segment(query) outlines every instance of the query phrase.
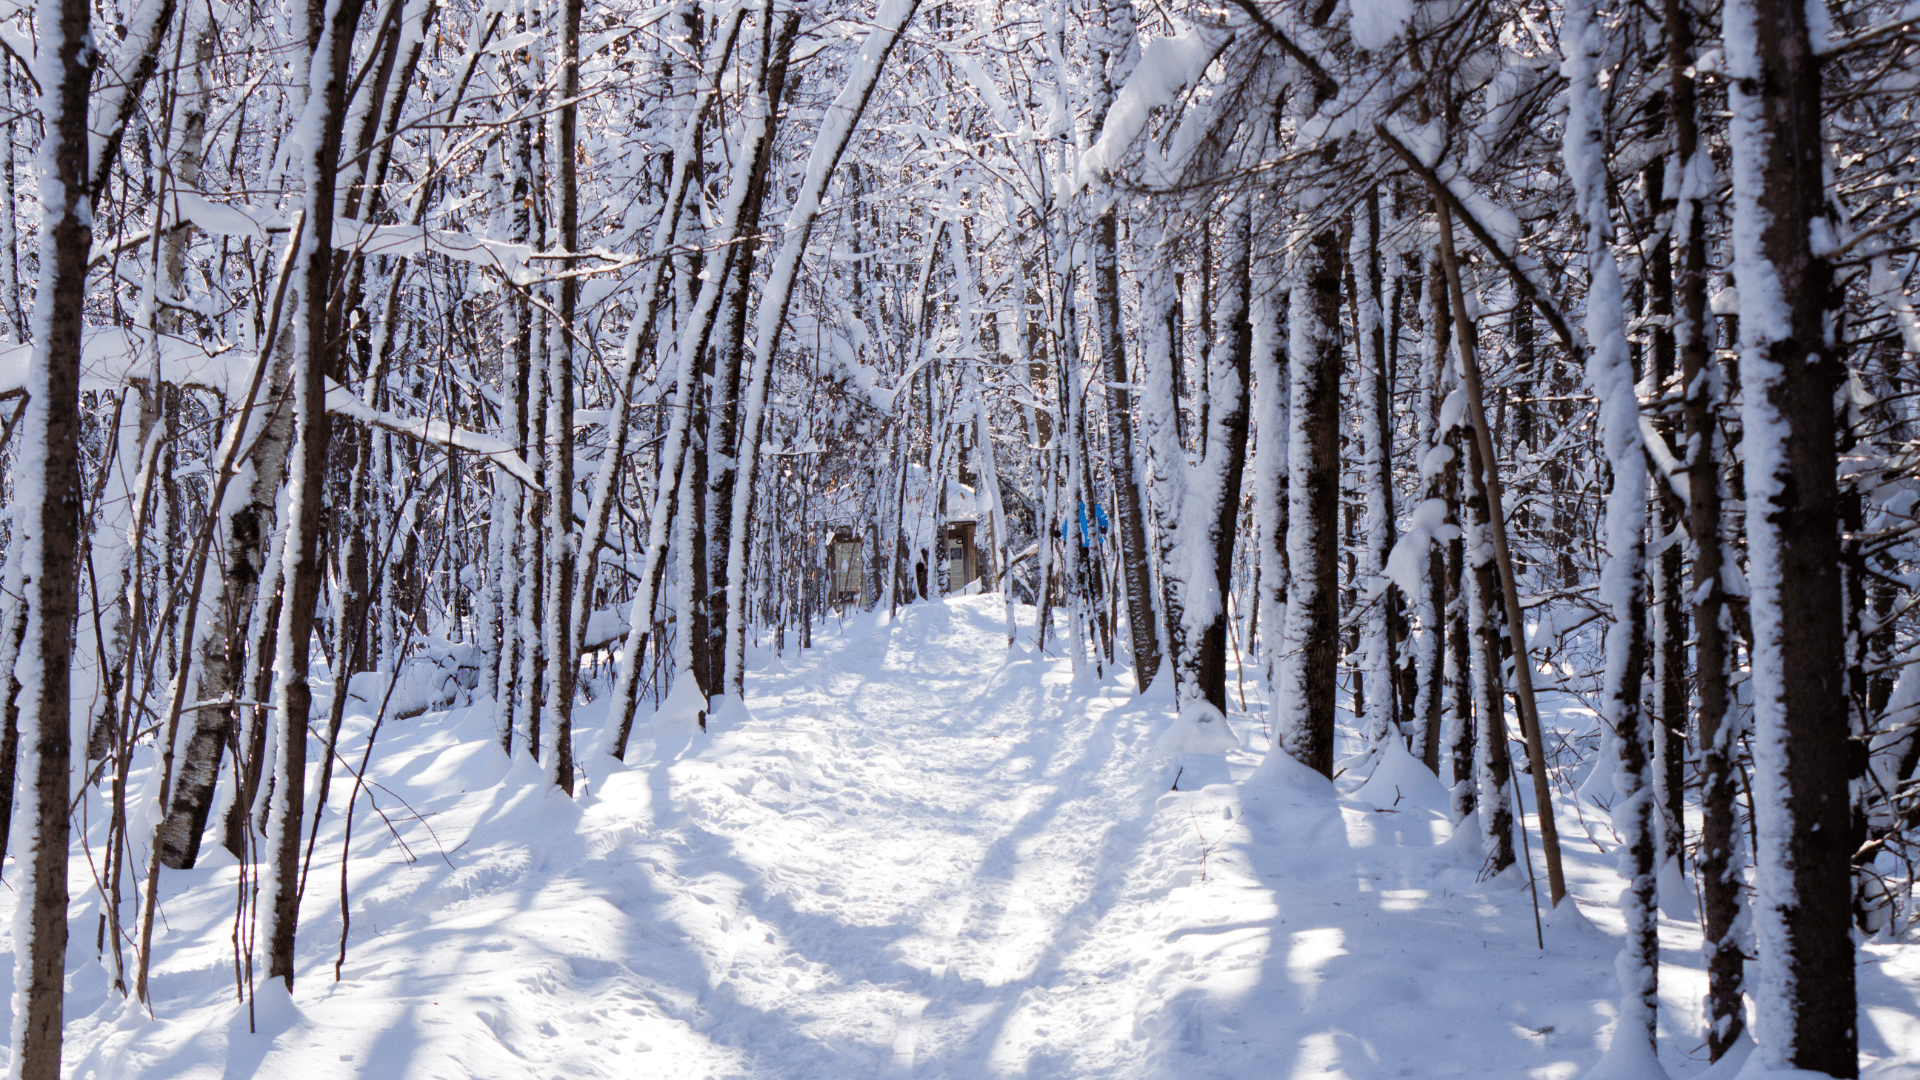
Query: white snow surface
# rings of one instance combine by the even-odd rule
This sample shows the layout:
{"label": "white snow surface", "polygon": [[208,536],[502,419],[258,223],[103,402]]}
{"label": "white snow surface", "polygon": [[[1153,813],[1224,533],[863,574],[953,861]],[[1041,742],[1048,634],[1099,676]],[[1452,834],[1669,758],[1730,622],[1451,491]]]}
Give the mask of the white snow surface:
{"label": "white snow surface", "polygon": [[[690,724],[640,724],[624,765],[598,746],[605,694],[576,710],[584,779],[570,801],[526,755],[500,756],[487,702],[385,723],[369,774],[391,833],[361,796],[350,867],[352,929],[342,982],[331,977],[339,931],[340,821],[352,783],[337,776],[305,894],[293,996],[260,984],[253,1013],[237,1002],[231,942],[236,865],[211,841],[197,870],[163,873],[152,1017],[113,992],[91,945],[99,905],[76,847],[66,1074],[76,1078],[532,1078],[1167,1077],[1575,1077],[1590,1069],[1612,1037],[1618,889],[1603,812],[1559,804],[1573,899],[1549,916],[1540,951],[1523,874],[1479,882],[1479,844],[1452,844],[1444,791],[1412,756],[1387,753],[1375,782],[1345,774],[1333,785],[1264,751],[1258,702],[1230,717],[1244,750],[1157,754],[1171,720],[1168,694],[1137,698],[1126,677],[1095,682],[1031,648],[1033,608],[1022,608],[1021,645],[1007,651],[1002,598],[985,595],[909,605],[892,621],[864,614],[816,631],[814,649],[750,664],[744,703],[715,711],[704,734]],[[1860,948],[1863,1061],[1874,1080],[1920,1075],[1920,948],[1874,942]],[[1698,926],[1662,917],[1661,1062],[1677,1078],[1704,1073]],[[357,764],[384,678],[357,679],[342,751]],[[1573,735],[1593,714],[1549,694],[1545,723]],[[1361,748],[1344,716],[1341,753]]]}
{"label": "white snow surface", "polygon": [[1350,7],[1352,18],[1350,26],[1355,43],[1364,49],[1377,50],[1387,47],[1406,27],[1414,15],[1411,0],[1352,0]]}

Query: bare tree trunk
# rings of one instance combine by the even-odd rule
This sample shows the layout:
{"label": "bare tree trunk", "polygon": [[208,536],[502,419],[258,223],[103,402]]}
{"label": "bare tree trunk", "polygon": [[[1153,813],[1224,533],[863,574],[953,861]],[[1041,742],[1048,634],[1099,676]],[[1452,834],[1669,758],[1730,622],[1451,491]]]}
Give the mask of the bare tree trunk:
{"label": "bare tree trunk", "polygon": [[[1188,540],[1188,567],[1210,566],[1212,581],[1189,581],[1185,609],[1188,641],[1198,640],[1190,665],[1191,687],[1181,684],[1182,699],[1203,700],[1224,718],[1227,710],[1226,676],[1228,600],[1244,469],[1248,424],[1248,387],[1252,341],[1249,307],[1251,289],[1250,206],[1241,198],[1227,214],[1219,249],[1223,259],[1218,324],[1225,333],[1208,354],[1210,402],[1205,433],[1205,453],[1198,474],[1188,486],[1189,504],[1181,528],[1197,530]],[[1203,549],[1207,562],[1197,559]]]}
{"label": "bare tree trunk", "polygon": [[[552,719],[554,753],[550,764],[555,784],[571,797],[574,788],[571,717],[579,659],[572,646],[573,603],[578,554],[573,511],[574,476],[573,414],[574,394],[573,338],[576,333],[579,279],[569,274],[557,284],[556,311],[549,347],[549,404],[546,473],[550,554],[545,631],[548,663],[547,696]],[[579,215],[576,139],[580,73],[580,28],[583,0],[563,0],[561,7],[560,105],[554,120],[557,162],[558,244],[569,255],[578,249]]]}
{"label": "bare tree trunk", "polygon": [[1600,599],[1614,617],[1605,638],[1605,672],[1601,689],[1603,722],[1611,729],[1616,760],[1613,826],[1620,836],[1619,871],[1628,883],[1621,897],[1627,937],[1616,965],[1621,994],[1620,1019],[1607,1057],[1615,1068],[1648,1076],[1661,1073],[1656,1050],[1658,961],[1653,793],[1647,776],[1648,720],[1641,698],[1648,644],[1646,635],[1645,542],[1647,474],[1633,364],[1626,334],[1626,305],[1615,255],[1605,160],[1607,123],[1599,72],[1613,42],[1593,0],[1569,0],[1562,42],[1569,82],[1570,111],[1563,142],[1584,242],[1587,284],[1587,378],[1599,403],[1602,452],[1613,484],[1605,501],[1606,556],[1600,584]]}
{"label": "bare tree trunk", "polygon": [[[1119,286],[1116,204],[1102,183],[1093,193],[1103,203],[1093,222],[1090,265],[1093,297],[1093,332],[1105,375],[1108,422],[1108,468],[1112,477],[1120,571],[1125,593],[1137,690],[1147,691],[1159,667],[1161,648],[1155,614],[1145,518],[1142,476],[1137,476],[1133,407]],[[1117,84],[1124,83],[1137,57],[1132,3],[1101,0],[1088,29],[1091,76],[1090,139],[1098,139]]]}
{"label": "bare tree trunk", "polygon": [[331,424],[325,408],[325,381],[337,358],[329,302],[333,263],[331,242],[342,105],[353,38],[362,0],[341,0],[331,9],[316,0],[309,9],[314,35],[312,84],[305,118],[319,137],[305,162],[308,211],[299,286],[292,388],[295,443],[289,470],[290,493],[283,575],[285,583],[276,650],[276,702],[281,720],[267,851],[272,862],[263,907],[270,917],[268,977],[283,979],[290,992],[294,981],[294,943],[299,904],[299,851],[304,810],[308,728],[310,710],[309,647],[323,570],[320,521]]}
{"label": "bare tree trunk", "polygon": [[[1683,512],[1681,499],[1668,482],[1657,482],[1651,516],[1655,542],[1661,546],[1652,568],[1650,657],[1653,668],[1655,770],[1653,776],[1660,823],[1659,866],[1684,864],[1684,813],[1687,716],[1687,624],[1679,533]],[[1648,306],[1652,319],[1651,372],[1656,393],[1663,398],[1676,367],[1672,250],[1666,236],[1656,235],[1648,255]],[[1673,203],[1665,197],[1665,160],[1656,158],[1642,171],[1647,198],[1671,218]],[[1671,454],[1685,453],[1676,443],[1679,427],[1677,411],[1669,408],[1654,418],[1654,425]]]}
{"label": "bare tree trunk", "polygon": [[1355,625],[1361,640],[1363,684],[1369,706],[1361,729],[1375,748],[1388,736],[1401,737],[1395,698],[1395,642],[1391,625],[1392,597],[1385,578],[1386,561],[1395,539],[1392,475],[1392,427],[1389,421],[1390,384],[1387,377],[1386,338],[1381,306],[1380,206],[1377,185],[1364,203],[1354,207],[1349,269],[1356,328],[1356,353],[1360,361],[1355,372],[1355,406],[1363,443],[1360,484],[1365,510],[1364,560],[1357,581],[1357,602],[1365,607]]}
{"label": "bare tree trunk", "polygon": [[18,1080],[60,1080],[68,894],[71,715],[71,637],[79,600],[82,492],[79,456],[82,311],[92,235],[86,180],[88,97],[92,58],[88,5],[82,0],[42,0],[37,25],[45,132],[39,156],[41,207],[40,272],[33,353],[27,376],[28,407],[16,464],[16,545],[7,576],[23,635],[12,673],[20,725],[17,768],[22,790],[31,792],[17,865],[25,869],[13,883],[26,940],[15,939],[13,1044],[8,1074]]}
{"label": "bare tree trunk", "polygon": [[1464,534],[1467,562],[1469,650],[1472,668],[1470,681],[1476,730],[1474,768],[1488,873],[1498,874],[1515,862],[1512,807],[1501,653],[1503,628],[1498,598],[1500,586],[1492,545],[1490,509],[1485,477],[1487,468],[1477,440],[1466,440],[1467,466],[1464,472]]}
{"label": "bare tree trunk", "polygon": [[1142,693],[1149,688],[1160,663],[1160,646],[1154,608],[1140,479],[1136,476],[1132,400],[1121,315],[1116,251],[1117,229],[1112,205],[1095,221],[1095,241],[1092,253],[1096,336],[1105,362],[1109,432],[1109,466],[1113,479],[1117,534],[1137,686]]}
{"label": "bare tree trunk", "polygon": [[1691,73],[1696,43],[1692,16],[1682,0],[1665,0],[1663,5],[1670,76],[1669,94],[1680,192],[1674,219],[1674,242],[1678,255],[1675,336],[1683,389],[1692,554],[1691,572],[1702,829],[1696,864],[1703,903],[1703,935],[1709,985],[1706,999],[1708,1051],[1717,1062],[1745,1030],[1744,960],[1739,923],[1745,900],[1737,871],[1743,862],[1733,776],[1736,726],[1728,717],[1731,671],[1729,642],[1730,620],[1723,583],[1722,469],[1724,449],[1719,416],[1726,392],[1710,354],[1711,334],[1707,298],[1707,240],[1704,216],[1708,163],[1699,153],[1696,87]]}
{"label": "bare tree trunk", "polygon": [[1339,640],[1337,570],[1339,487],[1339,402],[1341,275],[1340,245],[1334,229],[1324,229],[1301,244],[1290,319],[1289,365],[1291,370],[1288,549],[1290,574],[1285,646],[1291,658],[1281,700],[1283,710],[1276,723],[1281,747],[1298,761],[1330,777],[1332,773]]}
{"label": "bare tree trunk", "polygon": [[1764,1064],[1852,1077],[1859,1073],[1854,951],[1850,935],[1849,809],[1848,752],[1833,396],[1844,379],[1829,317],[1835,298],[1832,265],[1814,249],[1816,231],[1825,231],[1820,71],[1807,6],[1781,0],[1738,0],[1725,10],[1732,119],[1735,269],[1742,298],[1740,325],[1754,673],[1754,804],[1759,840],[1755,936],[1769,976],[1754,988]]}

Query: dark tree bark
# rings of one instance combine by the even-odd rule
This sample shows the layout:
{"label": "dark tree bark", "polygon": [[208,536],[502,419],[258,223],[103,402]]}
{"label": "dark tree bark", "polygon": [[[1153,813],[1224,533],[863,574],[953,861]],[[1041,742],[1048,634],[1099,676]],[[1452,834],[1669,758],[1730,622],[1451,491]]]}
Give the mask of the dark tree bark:
{"label": "dark tree bark", "polygon": [[1858,1073],[1854,952],[1850,934],[1848,735],[1833,397],[1845,376],[1831,333],[1830,313],[1837,303],[1832,265],[1814,251],[1814,235],[1825,214],[1820,60],[1814,51],[1806,7],[1790,0],[1746,0],[1726,10],[1734,162],[1735,256],[1741,294],[1741,371],[1753,627],[1755,802],[1759,891],[1754,911],[1757,942],[1771,976],[1755,989],[1765,1064],[1853,1078]]}
{"label": "dark tree bark", "polygon": [[341,0],[328,18],[327,4],[311,3],[313,61],[321,85],[317,100],[309,104],[321,137],[306,163],[308,212],[301,242],[306,247],[298,301],[301,309],[293,376],[295,446],[289,472],[297,493],[292,502],[286,547],[284,596],[279,619],[278,698],[281,726],[267,857],[272,865],[268,902],[268,977],[282,979],[290,992],[294,981],[294,942],[298,916],[301,825],[304,817],[308,725],[312,696],[308,677],[311,634],[324,568],[321,547],[321,494],[324,489],[331,424],[325,406],[325,376],[335,372],[338,351],[329,301],[333,261],[331,243],[343,102],[355,26],[362,0]]}
{"label": "dark tree bark", "polygon": [[1340,478],[1339,441],[1339,371],[1342,357],[1340,315],[1342,291],[1341,252],[1336,232],[1328,228],[1312,236],[1302,249],[1291,317],[1291,444],[1298,453],[1290,459],[1289,512],[1290,580],[1286,646],[1298,671],[1288,691],[1295,696],[1280,724],[1281,746],[1296,759],[1326,776],[1332,776],[1339,645],[1337,572]]}
{"label": "dark tree bark", "polygon": [[15,943],[15,1022],[10,1075],[23,1080],[60,1080],[67,936],[71,718],[71,639],[78,608],[82,496],[79,454],[82,311],[92,234],[86,187],[88,91],[95,53],[90,44],[89,5],[82,0],[45,0],[37,27],[42,77],[57,75],[41,88],[44,140],[40,153],[42,226],[35,345],[27,378],[28,410],[16,467],[20,488],[35,492],[16,507],[15,527],[19,533],[8,577],[15,587],[23,637],[12,674],[19,729],[16,764],[29,812],[14,890],[31,936]]}
{"label": "dark tree bark", "polygon": [[1244,203],[1228,216],[1225,228],[1229,234],[1221,248],[1226,261],[1218,316],[1227,333],[1210,355],[1208,447],[1209,458],[1219,454],[1220,492],[1209,528],[1218,605],[1213,619],[1201,630],[1196,671],[1198,694],[1224,716],[1227,710],[1226,674],[1228,646],[1227,607],[1246,455],[1252,329],[1249,310],[1251,283],[1249,216]]}
{"label": "dark tree bark", "polygon": [[[1120,305],[1117,259],[1117,226],[1111,205],[1096,221],[1092,259],[1096,336],[1106,370],[1109,435],[1109,468],[1113,481],[1119,554],[1126,598],[1136,682],[1140,691],[1148,690],[1161,662],[1148,561],[1149,555],[1134,444],[1132,401]],[[1243,442],[1246,423],[1241,423]]]}
{"label": "dark tree bark", "polygon": [[[571,648],[572,605],[577,556],[573,509],[574,479],[573,413],[574,387],[573,349],[580,279],[569,275],[559,282],[554,329],[549,350],[550,396],[546,474],[551,552],[545,632],[548,660],[547,697],[552,716],[554,753],[551,766],[555,784],[571,796],[574,790],[571,716],[579,660]],[[565,253],[577,251],[579,217],[576,144],[580,33],[583,0],[563,0],[561,7],[561,103],[555,120],[559,199],[558,243]]]}
{"label": "dark tree bark", "polygon": [[705,586],[702,592],[707,641],[702,653],[707,659],[700,678],[710,694],[723,692],[728,607],[726,589],[731,541],[731,509],[738,478],[738,438],[742,374],[751,359],[748,332],[749,304],[761,237],[759,226],[790,56],[800,21],[798,12],[789,11],[776,26],[770,17],[762,21],[757,65],[765,82],[759,89],[766,102],[754,151],[754,160],[736,231],[737,243],[730,245],[722,260],[730,276],[726,320],[709,358],[715,367],[707,409],[703,547]]}
{"label": "dark tree bark", "polygon": [[[1656,542],[1663,545],[1652,567],[1650,656],[1653,663],[1655,786],[1660,808],[1660,863],[1684,861],[1684,801],[1688,698],[1686,607],[1683,582],[1683,550],[1675,535],[1681,527],[1684,506],[1670,483],[1658,481],[1651,514]],[[1657,236],[1648,254],[1648,309],[1653,318],[1650,355],[1654,385],[1662,395],[1676,371],[1676,336],[1672,326],[1675,298],[1672,252],[1665,236]],[[1645,191],[1668,218],[1678,207],[1661,197],[1665,187],[1665,160],[1656,158],[1643,172]],[[1653,421],[1670,454],[1684,454],[1684,449],[1676,445],[1680,419],[1672,409],[1663,409]]]}
{"label": "dark tree bark", "polygon": [[1489,873],[1497,874],[1514,864],[1511,770],[1508,758],[1501,647],[1505,630],[1499,602],[1500,582],[1490,539],[1491,522],[1485,467],[1477,440],[1466,441],[1467,466],[1464,472],[1464,528],[1470,575],[1469,649],[1472,667],[1471,692],[1476,733],[1474,773],[1479,790],[1479,804]]}

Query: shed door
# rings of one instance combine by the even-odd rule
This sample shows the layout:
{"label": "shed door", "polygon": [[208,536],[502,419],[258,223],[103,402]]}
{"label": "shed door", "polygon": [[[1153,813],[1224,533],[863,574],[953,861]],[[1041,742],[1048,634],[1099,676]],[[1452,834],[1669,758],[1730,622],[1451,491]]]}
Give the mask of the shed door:
{"label": "shed door", "polygon": [[834,603],[842,603],[858,600],[862,584],[860,563],[861,545],[859,541],[838,541],[833,544],[831,592]]}
{"label": "shed door", "polygon": [[970,522],[952,525],[947,542],[950,580],[950,586],[957,590],[976,578],[972,538],[973,527]]}

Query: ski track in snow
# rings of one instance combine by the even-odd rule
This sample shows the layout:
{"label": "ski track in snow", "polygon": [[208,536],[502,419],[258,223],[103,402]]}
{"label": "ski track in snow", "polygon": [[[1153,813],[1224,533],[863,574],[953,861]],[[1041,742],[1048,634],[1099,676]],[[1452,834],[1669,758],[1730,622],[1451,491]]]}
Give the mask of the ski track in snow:
{"label": "ski track in snow", "polygon": [[[1603,813],[1560,806],[1569,878],[1584,917],[1552,918],[1539,951],[1524,876],[1480,882],[1477,839],[1453,840],[1438,782],[1375,785],[1251,774],[1260,754],[1162,756],[1154,749],[1171,718],[1161,693],[1136,698],[1127,680],[1074,681],[1068,661],[1007,649],[999,597],[909,605],[893,623],[863,615],[816,633],[815,649],[749,674],[747,708],[707,734],[638,724],[626,766],[600,750],[601,704],[576,709],[585,793],[570,803],[525,756],[500,757],[485,707],[388,722],[369,774],[392,831],[362,801],[355,822],[349,957],[336,984],[340,817],[352,782],[337,779],[302,906],[298,980],[292,1000],[261,985],[252,1013],[234,1000],[234,861],[210,840],[199,869],[164,873],[152,1017],[120,1001],[92,948],[99,907],[85,861],[76,857],[67,1062],[71,1077],[136,1080],[220,1078],[573,1078],[1374,1077],[1577,1077],[1611,1037],[1620,881],[1586,830],[1607,841]],[[1920,1076],[1920,948],[1872,943],[1861,950],[1862,1048],[1880,1080]],[[1675,1076],[1701,1075],[1699,931],[1689,917],[1662,920],[1662,1059]],[[341,743],[355,765],[370,719],[355,717]],[[1234,718],[1244,745],[1265,748],[1259,721]],[[1591,724],[1572,707],[1559,716],[1569,733]]]}

